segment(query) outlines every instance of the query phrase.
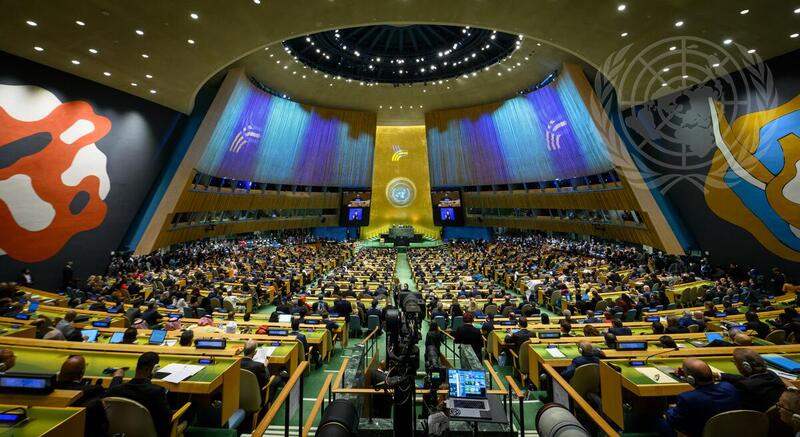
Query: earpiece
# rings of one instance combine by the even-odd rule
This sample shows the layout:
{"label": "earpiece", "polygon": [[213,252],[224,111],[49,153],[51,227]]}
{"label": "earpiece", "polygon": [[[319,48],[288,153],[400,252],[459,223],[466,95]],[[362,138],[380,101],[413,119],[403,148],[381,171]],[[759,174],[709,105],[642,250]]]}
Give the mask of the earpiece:
{"label": "earpiece", "polygon": [[752,373],[753,369],[752,370],[752,366],[748,361],[744,360],[741,364],[741,368],[748,373]]}
{"label": "earpiece", "polygon": [[696,383],[696,380],[694,376],[690,375],[687,374],[685,378],[687,383],[693,387],[695,387]]}

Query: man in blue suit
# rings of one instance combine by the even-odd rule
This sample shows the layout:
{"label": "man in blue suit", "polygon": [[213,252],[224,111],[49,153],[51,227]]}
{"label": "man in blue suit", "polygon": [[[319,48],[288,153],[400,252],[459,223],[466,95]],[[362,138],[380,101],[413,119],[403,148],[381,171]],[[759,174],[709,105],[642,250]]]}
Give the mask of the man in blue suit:
{"label": "man in blue suit", "polygon": [[564,370],[560,374],[565,380],[569,381],[577,368],[585,364],[598,363],[603,355],[602,351],[595,350],[590,341],[582,341],[577,344],[580,354],[579,356],[573,359],[571,364]]}
{"label": "man in blue suit", "polygon": [[672,431],[666,430],[662,434],[673,435],[677,431],[690,437],[701,436],[706,422],[712,417],[720,413],[741,408],[740,398],[735,387],[727,382],[715,383],[712,371],[708,364],[696,358],[686,358],[683,362],[682,368],[687,381],[695,389],[678,395],[676,405],[668,409],[665,414],[665,423]]}

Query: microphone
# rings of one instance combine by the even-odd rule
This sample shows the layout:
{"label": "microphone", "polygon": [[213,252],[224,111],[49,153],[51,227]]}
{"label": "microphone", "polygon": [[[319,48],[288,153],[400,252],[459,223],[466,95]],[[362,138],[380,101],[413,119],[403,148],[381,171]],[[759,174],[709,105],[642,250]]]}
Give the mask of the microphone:
{"label": "microphone", "polygon": [[[674,348],[670,348],[659,351],[646,357],[643,364],[647,365],[648,361],[652,358],[656,356],[670,352],[679,350],[680,349],[676,347]],[[633,360],[628,360],[631,361]]]}

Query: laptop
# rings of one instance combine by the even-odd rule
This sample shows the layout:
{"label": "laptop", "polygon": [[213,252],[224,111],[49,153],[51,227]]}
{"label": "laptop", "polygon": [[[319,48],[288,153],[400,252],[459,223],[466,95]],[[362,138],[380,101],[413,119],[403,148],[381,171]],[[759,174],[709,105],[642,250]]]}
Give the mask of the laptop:
{"label": "laptop", "polygon": [[449,397],[445,403],[450,411],[451,417],[456,417],[470,419],[491,419],[491,413],[487,399],[486,388],[486,376],[484,370],[471,370],[455,369],[449,368],[448,373]]}

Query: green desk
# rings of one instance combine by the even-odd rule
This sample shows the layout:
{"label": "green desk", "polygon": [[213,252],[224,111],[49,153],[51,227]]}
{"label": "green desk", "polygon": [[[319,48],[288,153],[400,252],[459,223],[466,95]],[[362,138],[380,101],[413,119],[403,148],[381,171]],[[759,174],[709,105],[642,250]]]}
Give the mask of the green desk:
{"label": "green desk", "polygon": [[[93,351],[66,349],[49,349],[12,345],[8,345],[17,355],[14,371],[21,372],[48,373],[57,373],[68,356],[78,354],[84,356],[87,366],[85,376],[91,379],[100,379],[107,387],[111,378],[102,371],[109,367],[130,367],[125,375],[125,379],[133,377],[139,353],[126,353],[103,351]],[[239,358],[231,358],[215,357],[215,362],[188,379],[176,384],[154,379],[153,383],[164,387],[173,392],[192,394],[193,400],[199,398],[210,402],[211,395],[222,389],[222,422],[226,421],[239,406]],[[196,364],[200,356],[159,354],[161,368],[171,363],[188,364]]]}
{"label": "green desk", "polygon": [[[79,408],[26,407],[28,420],[14,427],[8,427],[0,426],[0,435],[4,437],[62,437],[83,436],[85,427],[85,408]],[[1,404],[0,409],[4,411],[21,405],[13,405]]]}

